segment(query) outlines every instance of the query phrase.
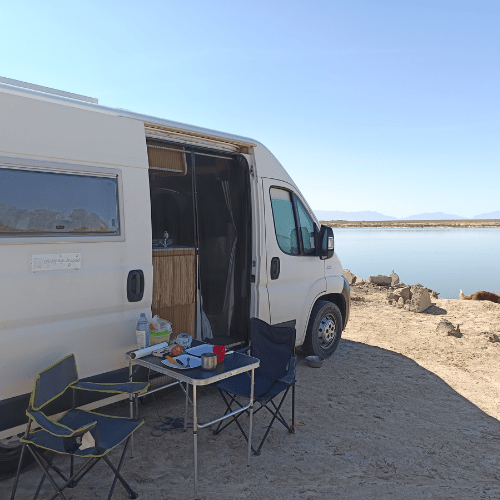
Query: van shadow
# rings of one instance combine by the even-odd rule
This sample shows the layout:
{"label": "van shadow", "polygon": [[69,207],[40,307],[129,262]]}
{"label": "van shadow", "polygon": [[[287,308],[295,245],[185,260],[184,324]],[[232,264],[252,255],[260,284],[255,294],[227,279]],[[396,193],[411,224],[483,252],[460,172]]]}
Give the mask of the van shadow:
{"label": "van shadow", "polygon": [[[432,372],[399,353],[357,342],[342,340],[337,352],[318,370],[310,369],[300,355],[298,375],[299,413],[297,418],[317,428],[316,446],[322,455],[315,464],[325,464],[322,471],[334,481],[340,476],[346,479],[347,498],[384,498],[391,493],[396,498],[500,498],[500,422],[487,414]],[[305,396],[308,387],[314,387],[315,396]],[[333,453],[328,461],[324,446],[329,446]],[[312,406],[318,406],[314,411],[307,411]],[[335,473],[327,471],[335,468]]]}
{"label": "van shadow", "polygon": [[[250,493],[253,498],[274,498],[284,500],[339,498],[375,500],[396,499],[500,499],[500,422],[487,414],[436,375],[405,356],[391,351],[357,342],[342,340],[336,353],[318,369],[308,367],[302,354],[298,354],[295,420],[299,424],[291,435],[280,425],[274,425],[259,457],[251,457],[251,468],[246,468],[246,443],[234,425],[215,437],[208,428],[198,434],[200,487],[204,499],[247,499]],[[146,423],[137,433],[135,444],[135,459],[125,458],[124,477],[130,479],[140,497],[149,500],[160,498],[192,499],[193,474],[192,434],[181,430],[155,433],[156,423],[162,414],[174,417],[184,416],[184,394],[176,391],[150,405],[141,405],[140,412]],[[97,465],[92,479],[85,479],[70,495],[75,500],[86,500],[91,494],[100,498],[109,487],[110,477],[108,467]],[[199,391],[199,418],[220,416],[225,409],[215,387],[207,386]],[[21,476],[21,492],[33,492],[40,477],[39,472],[29,471]],[[270,418],[264,411],[254,417],[254,440],[262,436]],[[9,498],[11,480],[0,484],[0,498]],[[129,405],[117,403],[112,414],[127,416]],[[288,397],[282,410],[287,419],[291,413],[291,403]],[[49,485],[44,485],[44,498],[50,498],[52,491]]]}

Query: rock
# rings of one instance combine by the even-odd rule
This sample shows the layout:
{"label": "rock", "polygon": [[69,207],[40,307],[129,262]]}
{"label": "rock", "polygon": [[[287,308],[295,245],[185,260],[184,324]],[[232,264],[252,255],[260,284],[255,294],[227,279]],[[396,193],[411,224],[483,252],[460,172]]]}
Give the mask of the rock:
{"label": "rock", "polygon": [[364,282],[364,281],[361,277],[357,276],[355,276],[355,284],[358,285],[363,284]]}
{"label": "rock", "polygon": [[406,302],[404,305],[404,310],[409,311],[410,311],[410,305],[409,300],[407,304]]}
{"label": "rock", "polygon": [[416,284],[413,288],[411,300],[410,305],[410,311],[416,312],[418,313],[422,312],[431,306],[430,294],[426,288],[421,286],[417,288]]}
{"label": "rock", "polygon": [[490,336],[489,334],[488,341],[491,342],[500,342],[500,338],[497,334],[493,333]]}
{"label": "rock", "polygon": [[352,285],[354,284],[356,280],[356,276],[349,271],[351,270],[345,269],[343,270],[343,274],[348,281],[350,285]]}
{"label": "rock", "polygon": [[431,297],[437,299],[438,299],[438,296],[440,294],[434,291],[431,291]]}
{"label": "rock", "polygon": [[398,293],[404,300],[405,301],[411,299],[411,294],[409,285],[405,287],[397,290],[397,295]]}
{"label": "rock", "polygon": [[391,277],[391,285],[393,286],[399,283],[399,277],[393,270],[390,274],[389,276]]}
{"label": "rock", "polygon": [[368,280],[367,281],[374,284],[381,286],[390,286],[391,284],[392,279],[388,276],[384,275],[378,275],[376,276],[370,276]]}
{"label": "rock", "polygon": [[454,326],[451,322],[443,318],[438,325],[436,329],[437,331],[445,333],[450,336],[461,337],[462,337],[458,323],[456,329]]}
{"label": "rock", "polygon": [[398,302],[398,306],[399,308],[403,308],[404,306],[404,301],[403,297],[399,297]]}

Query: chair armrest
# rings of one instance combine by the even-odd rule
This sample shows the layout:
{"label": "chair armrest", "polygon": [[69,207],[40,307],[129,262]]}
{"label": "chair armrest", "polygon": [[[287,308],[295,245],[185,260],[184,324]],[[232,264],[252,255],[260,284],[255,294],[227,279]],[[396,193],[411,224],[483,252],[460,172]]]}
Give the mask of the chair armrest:
{"label": "chair armrest", "polygon": [[286,375],[277,381],[282,382],[288,385],[290,385],[294,383],[295,382],[296,362],[297,359],[295,355],[290,358],[289,367]]}
{"label": "chair armrest", "polygon": [[73,429],[49,418],[41,411],[33,411],[27,410],[27,415],[39,426],[44,430],[53,435],[59,437],[69,438],[72,437],[77,437],[81,436],[98,425],[96,421],[90,423],[77,429]]}
{"label": "chair armrest", "polygon": [[110,393],[119,393],[138,394],[146,391],[150,384],[147,382],[136,382],[114,383],[99,383],[78,381],[78,382],[72,385],[72,388],[90,391]]}

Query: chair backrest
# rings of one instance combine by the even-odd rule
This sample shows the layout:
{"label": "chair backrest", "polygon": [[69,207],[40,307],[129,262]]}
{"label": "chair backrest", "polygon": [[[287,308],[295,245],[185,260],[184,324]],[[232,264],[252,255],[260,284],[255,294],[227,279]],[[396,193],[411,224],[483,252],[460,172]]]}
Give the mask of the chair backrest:
{"label": "chair backrest", "polygon": [[260,359],[260,365],[255,374],[274,381],[284,376],[287,372],[287,365],[293,353],[295,345],[296,332],[295,328],[272,326],[261,320],[256,318],[252,318],[250,331],[251,347],[251,355]]}
{"label": "chair backrest", "polygon": [[78,376],[74,354],[70,354],[54,364],[40,372],[35,379],[33,390],[30,397],[29,408],[35,410],[39,410],[65,392],[66,389],[78,381]]}

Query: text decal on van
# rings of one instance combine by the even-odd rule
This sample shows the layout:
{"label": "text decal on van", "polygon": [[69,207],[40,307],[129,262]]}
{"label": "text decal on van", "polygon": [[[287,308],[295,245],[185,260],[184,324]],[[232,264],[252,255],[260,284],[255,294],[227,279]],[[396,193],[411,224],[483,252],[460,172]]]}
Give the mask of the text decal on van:
{"label": "text decal on van", "polygon": [[81,253],[64,253],[62,254],[50,254],[32,255],[32,272],[69,269],[81,269]]}

